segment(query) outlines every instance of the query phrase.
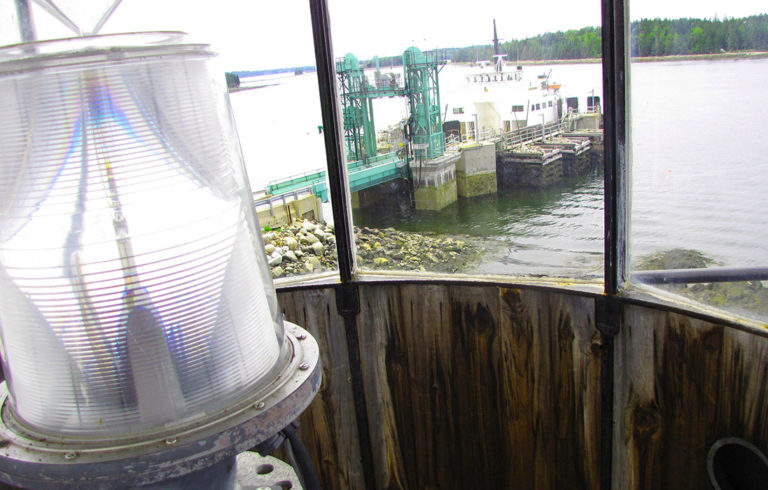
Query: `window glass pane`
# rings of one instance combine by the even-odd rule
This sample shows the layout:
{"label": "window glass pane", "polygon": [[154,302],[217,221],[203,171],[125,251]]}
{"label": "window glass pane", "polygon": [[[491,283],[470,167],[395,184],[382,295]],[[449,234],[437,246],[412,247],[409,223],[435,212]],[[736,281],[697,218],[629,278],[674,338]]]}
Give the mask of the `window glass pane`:
{"label": "window glass pane", "polygon": [[[600,1],[548,3],[548,16],[541,18],[541,5],[484,1],[467,9],[448,8],[444,2],[390,2],[386,4],[333,0],[329,1],[345,134],[359,266],[363,271],[404,271],[552,276],[603,279],[603,184],[599,170],[602,154],[599,110],[589,115],[587,97],[601,97]],[[498,38],[498,48],[493,48],[494,29]]]}
{"label": "window glass pane", "polygon": [[[121,4],[102,32],[121,32],[135,30],[184,30],[196,41],[210,43],[218,55],[223,78],[228,72],[229,98],[239,135],[240,142],[273,275],[278,280],[338,270],[331,211],[325,174],[326,158],[308,2],[274,2],[269,4],[231,0],[213,2],[197,2],[132,0]],[[38,9],[35,16],[44,22],[46,13]]]}
{"label": "window glass pane", "polygon": [[[763,151],[768,113],[768,93],[758,81],[768,76],[768,59],[753,53],[768,50],[768,17],[764,3],[739,1],[719,4],[716,17],[709,7],[692,2],[659,5],[656,11],[642,1],[632,7],[631,44],[632,53],[631,76],[632,182],[631,267],[637,271],[681,269],[747,268],[745,280],[719,283],[704,277],[687,282],[654,287],[694,301],[755,317],[768,318],[768,283],[754,276],[755,268],[768,266],[768,227],[764,212],[768,204],[765,186],[768,173],[768,155]],[[653,282],[654,274],[634,274],[635,282]],[[671,280],[680,273],[657,273]]]}

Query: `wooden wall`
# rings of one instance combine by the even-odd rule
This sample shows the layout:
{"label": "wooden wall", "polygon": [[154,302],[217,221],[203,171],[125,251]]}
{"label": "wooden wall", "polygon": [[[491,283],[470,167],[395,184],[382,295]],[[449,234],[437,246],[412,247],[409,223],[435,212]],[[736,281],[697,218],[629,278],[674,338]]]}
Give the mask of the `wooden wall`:
{"label": "wooden wall", "polygon": [[706,458],[712,444],[722,437],[737,437],[752,443],[764,453],[768,453],[768,339],[730,327],[695,319],[679,314],[638,306],[627,306],[624,310],[624,326],[616,341],[615,356],[616,364],[614,454],[613,489],[702,489],[711,488],[706,466]]}
{"label": "wooden wall", "polygon": [[[599,480],[600,354],[599,337],[594,326],[594,300],[573,295],[493,287],[404,284],[360,286],[361,312],[358,318],[358,332],[372,443],[377,488],[534,488],[596,488]],[[351,483],[350,474],[358,475],[360,462],[349,451],[341,453],[333,435],[349,440],[354,424],[343,424],[355,414],[335,414],[336,409],[352,410],[351,401],[335,398],[350,395],[348,388],[345,392],[324,390],[302,418],[302,435],[315,450],[327,488],[363,488]],[[319,335],[327,384],[347,382],[344,359],[343,336],[320,333],[329,323],[336,333],[344,327],[335,319],[335,298],[332,289],[313,292],[281,292],[280,301],[288,320],[308,326],[313,335]],[[329,423],[320,436],[311,433],[311,427]],[[321,321],[321,329],[305,322]]]}
{"label": "wooden wall", "polygon": [[[361,311],[357,318],[362,375],[367,403],[376,488],[386,489],[518,488],[523,489],[600,488],[600,394],[601,339],[595,328],[594,298],[570,293],[476,285],[393,283],[360,285]],[[741,437],[768,453],[768,338],[659,309],[624,304],[622,329],[615,340],[614,371],[613,489],[711,489],[705,464],[712,443],[723,437]],[[307,291],[282,291],[278,297],[288,319],[309,329],[320,343],[325,376],[321,392],[302,418],[302,437],[316,459],[326,489],[364,488],[343,320],[336,311],[335,291],[330,288]]]}

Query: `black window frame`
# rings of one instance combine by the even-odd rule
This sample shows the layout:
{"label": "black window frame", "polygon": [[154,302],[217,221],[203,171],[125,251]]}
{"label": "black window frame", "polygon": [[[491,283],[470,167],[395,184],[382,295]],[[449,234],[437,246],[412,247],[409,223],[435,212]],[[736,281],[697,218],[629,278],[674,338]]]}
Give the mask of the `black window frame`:
{"label": "black window frame", "polygon": [[[632,167],[628,164],[630,135],[628,107],[628,93],[630,81],[630,25],[627,6],[629,0],[601,0],[603,93],[601,103],[603,115],[604,155],[604,293],[609,297],[623,293],[629,283],[634,285],[725,281],[768,280],[768,267],[750,268],[717,268],[680,271],[628,271],[629,192]],[[356,266],[354,252],[350,198],[343,158],[339,108],[336,104],[337,96],[335,66],[332,50],[330,24],[326,0],[310,0],[319,90],[322,113],[329,183],[336,234],[340,282],[346,283],[355,281]]]}
{"label": "black window frame", "polygon": [[[604,178],[604,292],[610,296],[619,294],[626,281],[628,198],[629,169],[627,163],[628,120],[627,115],[627,101],[629,29],[628,12],[625,8],[625,0],[601,0],[602,27],[603,73]],[[344,169],[339,109],[337,105],[337,90],[331,31],[327,0],[310,0],[319,92],[323,123],[329,186],[336,237],[340,283],[355,283],[356,266],[355,262],[350,194]]]}

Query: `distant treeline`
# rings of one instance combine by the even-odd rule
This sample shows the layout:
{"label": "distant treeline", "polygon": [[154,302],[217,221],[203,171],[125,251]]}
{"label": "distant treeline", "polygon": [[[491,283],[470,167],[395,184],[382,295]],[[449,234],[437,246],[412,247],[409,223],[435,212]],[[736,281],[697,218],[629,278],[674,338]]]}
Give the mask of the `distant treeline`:
{"label": "distant treeline", "polygon": [[[768,13],[742,18],[710,19],[645,19],[631,23],[631,56],[657,56],[719,53],[723,51],[755,50],[768,52]],[[601,57],[601,29],[597,27],[586,27],[581,29],[543,34],[525,39],[502,42],[500,46],[508,61],[525,60],[563,60]],[[491,44],[439,50],[442,57],[453,62],[473,62],[493,59],[493,46]],[[379,66],[400,66],[402,62],[401,56],[379,57]],[[363,64],[368,67],[376,66],[373,61],[367,61]]]}
{"label": "distant treeline", "polygon": [[686,19],[668,20],[643,20],[632,23],[632,56],[658,56],[688,54],[707,54],[725,51],[751,50],[768,51],[768,13],[755,16],[717,20]]}
{"label": "distant treeline", "polygon": [[[507,54],[507,60],[511,62],[518,60],[541,60],[595,58],[601,56],[601,31],[599,27],[586,27],[581,29],[542,34],[534,37],[500,43],[501,52]],[[484,45],[460,48],[453,51],[450,56],[451,62],[472,62],[486,60],[493,60],[493,45]]]}
{"label": "distant treeline", "polygon": [[301,74],[307,72],[312,72],[316,71],[316,67],[312,66],[303,66],[299,67],[289,67],[258,70],[248,70],[232,71],[233,74],[239,77],[248,77],[270,75],[288,73]]}

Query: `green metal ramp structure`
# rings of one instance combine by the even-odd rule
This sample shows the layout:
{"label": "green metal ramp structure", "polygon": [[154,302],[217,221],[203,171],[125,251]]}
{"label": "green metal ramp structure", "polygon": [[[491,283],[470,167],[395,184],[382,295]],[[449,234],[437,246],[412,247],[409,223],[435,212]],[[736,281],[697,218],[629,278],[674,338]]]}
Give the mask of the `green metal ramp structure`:
{"label": "green metal ramp structure", "polygon": [[[348,163],[348,172],[350,191],[355,192],[395,179],[403,177],[405,170],[405,162],[393,153],[382,154],[368,160],[367,165],[361,161],[356,161]],[[278,195],[290,193],[310,187],[313,194],[323,202],[328,202],[328,190],[326,182],[326,171],[319,170],[271,182],[267,187],[266,192],[271,195]]]}
{"label": "green metal ramp structure", "polygon": [[[436,54],[429,56],[412,46],[403,53],[404,86],[399,85],[396,78],[382,78],[377,66],[375,84],[370,83],[357,58],[350,53],[337,61],[337,72],[340,82],[344,124],[344,137],[347,149],[349,186],[352,193],[398,178],[409,178],[409,162],[413,157],[421,160],[440,158],[445,149],[441,118],[438,74],[442,64]],[[408,97],[410,112],[405,160],[395,152],[378,154],[373,113],[373,99],[385,97]],[[323,202],[328,202],[328,191],[325,171],[319,170],[271,182],[266,190],[269,195],[277,196],[309,188]]]}

